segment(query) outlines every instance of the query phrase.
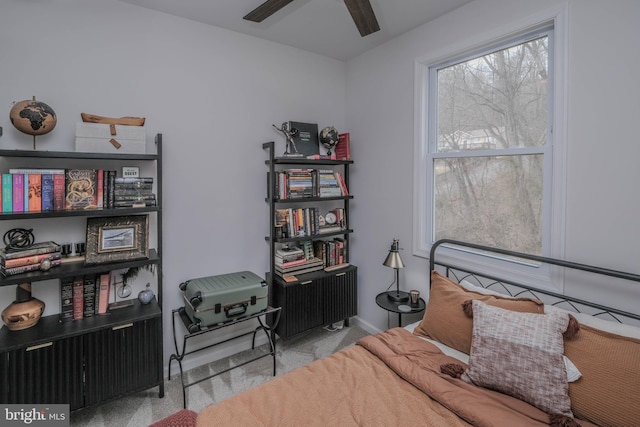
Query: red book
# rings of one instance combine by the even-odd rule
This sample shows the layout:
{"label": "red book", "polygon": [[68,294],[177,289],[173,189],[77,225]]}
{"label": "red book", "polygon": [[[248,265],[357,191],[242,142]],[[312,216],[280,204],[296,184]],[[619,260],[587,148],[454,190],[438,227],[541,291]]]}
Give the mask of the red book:
{"label": "red book", "polygon": [[350,147],[350,133],[340,133],[338,143],[335,148],[335,154],[337,160],[351,160]]}
{"label": "red book", "polygon": [[23,257],[12,259],[4,260],[4,266],[6,269],[35,264],[39,265],[42,261],[46,259],[52,260],[57,260],[61,258],[61,254],[60,251],[53,251],[55,252],[46,253]]}
{"label": "red book", "polygon": [[341,189],[342,195],[345,196],[349,195],[348,190],[343,174],[340,172],[335,172],[336,179]]}
{"label": "red book", "polygon": [[277,260],[275,263],[283,268],[285,268],[293,266],[305,264],[307,261],[307,259],[306,258],[302,258],[297,260],[279,263]]}
{"label": "red book", "polygon": [[83,319],[84,309],[84,281],[82,277],[74,279],[73,284],[73,320],[79,320]]}
{"label": "red book", "polygon": [[101,208],[104,207],[104,170],[100,168],[97,172],[97,207]]}
{"label": "red book", "polygon": [[53,174],[53,195],[54,211],[60,211],[65,209],[65,174]]}
{"label": "red book", "polygon": [[98,301],[98,314],[104,314],[107,312],[110,287],[110,273],[100,274],[99,280]]}

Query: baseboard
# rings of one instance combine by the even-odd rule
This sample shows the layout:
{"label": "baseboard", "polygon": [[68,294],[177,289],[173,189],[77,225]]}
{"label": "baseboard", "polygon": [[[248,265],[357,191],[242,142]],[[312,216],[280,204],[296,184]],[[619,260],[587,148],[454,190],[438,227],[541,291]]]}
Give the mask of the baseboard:
{"label": "baseboard", "polygon": [[369,323],[358,317],[354,317],[350,320],[363,329],[371,334],[375,334],[383,332],[383,331],[377,328]]}

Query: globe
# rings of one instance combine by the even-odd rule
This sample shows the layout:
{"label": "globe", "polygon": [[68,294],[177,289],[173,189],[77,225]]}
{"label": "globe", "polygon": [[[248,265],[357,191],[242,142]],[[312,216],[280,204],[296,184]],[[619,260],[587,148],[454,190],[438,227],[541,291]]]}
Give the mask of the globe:
{"label": "globe", "polygon": [[333,126],[329,126],[322,129],[319,134],[319,140],[322,145],[327,148],[327,154],[331,156],[331,150],[337,145],[339,136],[337,130]]}
{"label": "globe", "polygon": [[15,128],[26,134],[35,136],[47,134],[53,130],[57,123],[57,117],[53,109],[43,102],[34,100],[24,100],[16,103],[10,110],[10,119]]}

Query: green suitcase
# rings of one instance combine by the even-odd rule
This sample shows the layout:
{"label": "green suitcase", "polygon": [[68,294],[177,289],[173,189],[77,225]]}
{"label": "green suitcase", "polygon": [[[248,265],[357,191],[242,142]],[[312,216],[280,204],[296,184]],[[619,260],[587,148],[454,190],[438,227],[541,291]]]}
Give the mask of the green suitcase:
{"label": "green suitcase", "polygon": [[268,285],[264,279],[249,271],[231,273],[188,280],[180,284],[180,288],[183,292],[186,313],[192,322],[189,328],[189,332],[195,332],[204,327],[208,327],[228,322],[263,311],[267,308],[268,300]]}

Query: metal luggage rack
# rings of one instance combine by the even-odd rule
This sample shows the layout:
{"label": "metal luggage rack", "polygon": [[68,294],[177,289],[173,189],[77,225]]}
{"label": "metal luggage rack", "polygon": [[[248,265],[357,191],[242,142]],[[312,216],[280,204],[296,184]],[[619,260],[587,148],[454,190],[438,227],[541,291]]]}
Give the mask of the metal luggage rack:
{"label": "metal luggage rack", "polygon": [[[171,378],[171,364],[174,359],[178,362],[182,387],[183,401],[183,408],[186,408],[186,390],[187,388],[232,370],[268,356],[273,356],[273,376],[276,376],[276,344],[273,333],[279,321],[281,312],[281,307],[272,307],[268,306],[265,310],[254,314],[242,317],[185,334],[183,337],[182,349],[179,351],[176,330],[176,318],[179,317],[187,330],[192,323],[191,319],[187,315],[184,307],[172,310],[172,322],[174,346],[176,352],[170,356],[168,371],[169,381]],[[260,354],[248,360],[223,370],[193,381],[188,383],[182,366],[182,360],[187,356],[252,334],[252,344],[251,349],[255,349],[255,344],[256,334],[262,330],[267,337],[269,345],[269,352]],[[256,318],[259,324],[253,331],[249,331],[223,340],[187,351],[187,343],[189,339]],[[270,320],[271,324],[267,325],[266,320]]]}

